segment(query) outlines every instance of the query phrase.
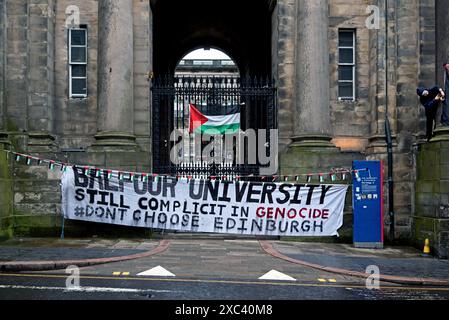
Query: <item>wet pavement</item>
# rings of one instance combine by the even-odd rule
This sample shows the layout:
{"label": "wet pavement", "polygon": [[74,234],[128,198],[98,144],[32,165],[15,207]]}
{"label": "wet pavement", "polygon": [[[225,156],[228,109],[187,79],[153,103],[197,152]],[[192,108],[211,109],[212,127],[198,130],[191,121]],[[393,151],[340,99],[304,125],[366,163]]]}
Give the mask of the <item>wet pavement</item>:
{"label": "wet pavement", "polygon": [[388,247],[384,249],[359,249],[355,248],[351,245],[341,244],[327,244],[283,242],[271,242],[276,250],[285,255],[292,258],[310,263],[317,264],[329,267],[344,269],[361,272],[365,272],[368,266],[377,266],[382,274],[387,275],[407,277],[415,277],[449,279],[449,260],[441,260],[430,257],[423,257],[421,252],[412,248],[404,247]]}
{"label": "wet pavement", "polygon": [[[449,287],[437,287],[402,285],[383,282],[375,289],[367,287],[365,279],[322,271],[292,263],[266,254],[257,240],[172,239],[167,249],[155,255],[143,257],[138,259],[79,268],[81,289],[73,291],[67,290],[66,284],[69,274],[64,270],[25,272],[0,272],[0,299],[73,299],[170,300],[174,299],[189,300],[211,299],[220,300],[327,300],[343,299],[352,300],[449,300]],[[421,257],[420,251],[409,248],[387,248],[383,250],[366,250],[356,249],[349,245],[270,241],[278,251],[288,256],[330,266],[364,272],[367,265],[377,264],[382,272],[391,272],[398,276],[412,276],[448,278],[449,261]],[[84,258],[96,258],[110,255],[134,253],[155,248],[159,242],[155,240],[136,240],[74,239],[62,240],[17,239],[0,244],[0,259],[11,258],[29,259],[33,257]],[[258,279],[271,271],[275,271],[291,279]],[[155,268],[169,271],[173,276],[140,274]]]}
{"label": "wet pavement", "polygon": [[0,261],[35,261],[58,260],[73,260],[103,258],[115,257],[143,253],[156,247],[159,241],[129,240],[81,239],[71,239],[63,240],[59,239],[37,238],[26,238],[24,239],[14,239],[0,243]]}
{"label": "wet pavement", "polygon": [[116,272],[128,272],[132,276],[153,268],[161,266],[178,277],[183,279],[248,280],[256,280],[271,270],[275,270],[297,279],[318,283],[318,279],[332,279],[340,283],[356,281],[361,284],[362,280],[307,268],[303,268],[270,256],[263,251],[258,241],[252,240],[172,240],[168,249],[160,254],[140,259],[82,268],[81,273],[88,275],[111,275]]}

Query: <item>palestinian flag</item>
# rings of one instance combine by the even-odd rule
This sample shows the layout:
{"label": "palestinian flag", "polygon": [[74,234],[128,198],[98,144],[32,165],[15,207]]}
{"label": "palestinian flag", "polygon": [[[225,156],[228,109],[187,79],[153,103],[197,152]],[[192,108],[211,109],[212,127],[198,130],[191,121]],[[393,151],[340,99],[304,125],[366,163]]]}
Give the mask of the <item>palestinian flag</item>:
{"label": "palestinian flag", "polygon": [[201,113],[193,104],[190,104],[190,118],[189,133],[215,134],[234,134],[238,132],[240,128],[240,110],[239,106],[234,106],[219,108],[222,112],[227,114],[210,114],[206,115]]}

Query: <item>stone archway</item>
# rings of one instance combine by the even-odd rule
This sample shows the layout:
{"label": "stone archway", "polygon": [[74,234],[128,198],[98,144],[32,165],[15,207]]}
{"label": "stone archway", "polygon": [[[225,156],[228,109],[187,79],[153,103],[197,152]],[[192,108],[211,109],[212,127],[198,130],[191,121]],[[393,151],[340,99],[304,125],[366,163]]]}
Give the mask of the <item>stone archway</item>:
{"label": "stone archway", "polygon": [[173,73],[177,63],[185,53],[194,48],[205,46],[220,48],[234,58],[243,75],[258,76],[266,76],[271,74],[271,25],[272,1],[248,0],[244,1],[234,0],[223,1],[221,2],[215,1],[213,6],[209,0],[188,1],[178,0],[167,0],[161,1],[153,0],[151,2],[153,17],[153,68],[156,75]]}
{"label": "stone archway", "polygon": [[[239,68],[241,78],[270,80],[272,73],[272,21],[273,1],[250,0],[242,1],[236,0],[214,1],[212,5],[210,0],[185,1],[181,0],[166,0],[162,1],[152,0],[151,4],[153,23],[153,70],[156,81],[153,87],[152,112],[153,118],[154,162],[155,167],[166,168],[169,162],[167,156],[170,145],[168,137],[175,127],[171,120],[171,114],[176,96],[176,91],[170,82],[175,73],[176,66],[184,55],[196,48],[203,47],[218,48],[230,56]],[[263,92],[261,80],[252,81],[256,87],[260,85],[260,93],[252,93],[251,101],[245,102],[246,107],[242,113],[242,117],[245,128],[264,129],[272,127],[275,102],[271,102],[275,94]],[[169,80],[162,83],[156,80],[162,78]],[[226,91],[220,90],[221,94]]]}

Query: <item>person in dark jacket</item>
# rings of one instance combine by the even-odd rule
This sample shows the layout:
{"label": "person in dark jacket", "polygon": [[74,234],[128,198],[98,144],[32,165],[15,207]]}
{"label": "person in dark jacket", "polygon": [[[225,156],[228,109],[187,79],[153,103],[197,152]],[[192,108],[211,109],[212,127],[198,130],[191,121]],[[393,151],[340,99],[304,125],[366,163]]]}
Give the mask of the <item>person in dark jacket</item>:
{"label": "person in dark jacket", "polygon": [[417,93],[420,98],[421,103],[424,107],[427,121],[426,128],[426,133],[427,141],[430,141],[433,136],[433,132],[435,128],[436,124],[436,117],[438,109],[440,102],[445,101],[445,94],[443,90],[438,87],[434,87],[429,89],[421,87],[417,89]]}

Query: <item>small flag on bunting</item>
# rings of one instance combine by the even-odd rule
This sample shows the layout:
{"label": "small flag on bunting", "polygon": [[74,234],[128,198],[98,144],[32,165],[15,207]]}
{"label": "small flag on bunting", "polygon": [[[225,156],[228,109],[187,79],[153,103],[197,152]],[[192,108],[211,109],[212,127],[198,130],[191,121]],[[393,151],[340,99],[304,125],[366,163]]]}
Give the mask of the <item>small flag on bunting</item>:
{"label": "small flag on bunting", "polygon": [[[272,182],[281,181],[286,182],[293,181],[300,182],[305,175],[308,184],[314,180],[315,175],[318,178],[320,183],[323,183],[329,179],[333,182],[339,181],[340,177],[342,181],[349,180],[348,176],[360,179],[360,171],[368,171],[368,169],[354,170],[349,168],[333,169],[329,172],[314,173],[291,175],[279,175],[265,176],[252,174],[250,175],[231,177],[225,176],[211,176],[201,177],[201,179],[208,179],[213,181],[217,180],[228,181],[239,181],[246,180],[243,178],[258,178],[262,181],[266,182],[271,180]],[[180,175],[163,175],[155,174],[122,172],[105,169],[99,169],[94,167],[73,165],[74,170],[78,168],[82,170],[84,174],[99,178],[104,175],[111,179],[116,172],[120,181],[126,180],[131,181],[141,180],[143,182],[148,182],[149,178],[153,177],[153,182],[159,182],[159,178],[167,177],[184,181],[186,178],[188,182],[193,179],[193,176]],[[8,158],[10,153],[15,157],[15,161],[19,162],[24,158],[28,166],[32,165],[34,159],[40,166],[43,162],[48,164],[48,170],[54,170],[55,166],[59,166],[62,172],[67,172],[68,167],[71,165],[53,160],[42,159],[31,155],[22,154],[6,150]]]}

